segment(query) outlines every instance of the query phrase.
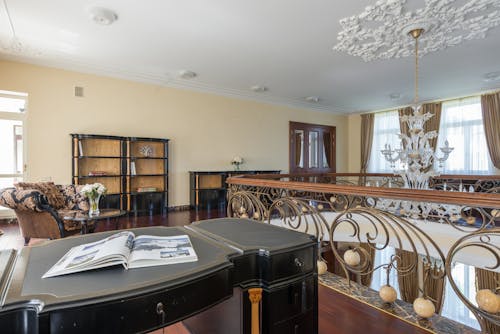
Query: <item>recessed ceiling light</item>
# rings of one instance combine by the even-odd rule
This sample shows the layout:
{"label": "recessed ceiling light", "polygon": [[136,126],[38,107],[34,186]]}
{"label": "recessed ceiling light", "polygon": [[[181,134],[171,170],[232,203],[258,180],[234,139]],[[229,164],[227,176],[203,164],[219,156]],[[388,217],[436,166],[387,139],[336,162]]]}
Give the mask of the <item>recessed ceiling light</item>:
{"label": "recessed ceiling light", "polygon": [[268,90],[268,88],[264,86],[259,85],[255,85],[251,87],[251,90],[255,92],[264,92]]}
{"label": "recessed ceiling light", "polygon": [[198,74],[192,71],[186,70],[181,70],[179,73],[179,77],[183,79],[191,79],[196,77],[197,75]]}
{"label": "recessed ceiling light", "polygon": [[116,13],[108,9],[100,7],[94,7],[89,10],[90,16],[91,19],[96,23],[100,25],[109,25],[111,24],[118,19],[118,17]]}
{"label": "recessed ceiling light", "polygon": [[321,99],[317,96],[309,96],[304,99],[308,102],[314,103],[318,103],[320,100]]}
{"label": "recessed ceiling light", "polygon": [[498,72],[494,72],[486,73],[483,77],[485,82],[490,82],[500,80],[500,71],[496,71]]}
{"label": "recessed ceiling light", "polygon": [[390,99],[393,100],[397,100],[401,99],[402,95],[399,93],[393,93],[389,95]]}

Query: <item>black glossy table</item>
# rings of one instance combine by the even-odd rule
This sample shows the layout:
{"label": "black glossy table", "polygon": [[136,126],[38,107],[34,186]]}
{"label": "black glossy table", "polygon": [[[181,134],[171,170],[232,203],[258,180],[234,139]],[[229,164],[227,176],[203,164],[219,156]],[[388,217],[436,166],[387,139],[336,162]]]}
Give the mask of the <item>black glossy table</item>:
{"label": "black glossy table", "polygon": [[119,266],[46,279],[40,278],[68,249],[76,245],[99,240],[115,232],[98,233],[50,241],[39,246],[25,247],[18,254],[14,251],[0,253],[0,332],[5,333],[127,333],[146,332],[183,320],[192,333],[250,333],[250,302],[248,296],[248,289],[259,287],[263,289],[261,305],[261,333],[317,333],[317,307],[316,242],[304,234],[249,220],[227,218],[202,221],[183,227],[150,227],[131,230],[137,235],[146,234],[167,236],[171,235],[188,234],[200,260],[194,262],[127,270]]}
{"label": "black glossy table", "polygon": [[89,232],[93,232],[94,226],[92,226],[92,229],[89,229],[90,221],[95,223],[100,220],[109,219],[115,219],[118,223],[118,218],[125,215],[127,211],[116,209],[101,209],[99,215],[89,215],[87,211],[76,211],[63,217],[64,220],[76,221],[81,223],[81,234],[86,234]]}

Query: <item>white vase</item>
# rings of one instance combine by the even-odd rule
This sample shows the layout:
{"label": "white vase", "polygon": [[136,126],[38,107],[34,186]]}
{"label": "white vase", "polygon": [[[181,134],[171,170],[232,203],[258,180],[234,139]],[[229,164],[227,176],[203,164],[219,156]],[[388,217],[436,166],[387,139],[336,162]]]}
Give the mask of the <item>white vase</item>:
{"label": "white vase", "polygon": [[101,195],[96,196],[98,197],[93,198],[89,197],[89,216],[96,216],[100,214],[99,205],[99,203]]}

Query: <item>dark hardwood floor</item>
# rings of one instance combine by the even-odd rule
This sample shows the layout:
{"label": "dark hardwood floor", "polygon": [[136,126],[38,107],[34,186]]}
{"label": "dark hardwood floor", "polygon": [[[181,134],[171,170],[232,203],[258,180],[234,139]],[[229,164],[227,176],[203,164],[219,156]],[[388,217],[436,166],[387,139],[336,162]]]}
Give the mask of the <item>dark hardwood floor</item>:
{"label": "dark hardwood floor", "polygon": [[[338,293],[327,287],[319,285],[319,334],[373,333],[388,334],[406,333],[413,334],[428,333],[427,331],[411,325],[406,322],[382,312],[365,304]],[[122,229],[151,226],[180,226],[188,224],[194,221],[221,217],[225,217],[225,212],[221,211],[192,210],[188,211],[172,212],[165,216],[122,217],[117,221],[100,221],[96,227],[96,232],[112,230],[117,228]],[[23,247],[23,239],[19,233],[19,229],[16,223],[10,224],[0,222],[0,228],[4,233],[0,238],[0,250],[11,248],[19,249]],[[180,322],[160,330],[156,330],[154,334],[190,334]],[[44,240],[38,239],[31,239],[30,246]]]}

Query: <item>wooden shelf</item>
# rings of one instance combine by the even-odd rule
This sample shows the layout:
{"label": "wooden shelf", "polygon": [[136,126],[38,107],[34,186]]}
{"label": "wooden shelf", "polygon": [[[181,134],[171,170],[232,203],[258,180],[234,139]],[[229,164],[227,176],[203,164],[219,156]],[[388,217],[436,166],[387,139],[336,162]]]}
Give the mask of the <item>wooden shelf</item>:
{"label": "wooden shelf", "polygon": [[190,171],[190,204],[192,208],[199,209],[210,209],[214,208],[225,209],[227,205],[227,190],[226,179],[231,176],[245,174],[279,174],[280,170],[246,170],[244,171]]}
{"label": "wooden shelf", "polygon": [[[136,215],[140,213],[159,214],[166,213],[168,202],[168,139],[125,137],[84,134],[72,134],[72,146],[73,184],[80,184],[100,182],[108,189],[108,194],[120,195],[118,202],[115,195],[113,205],[117,205],[117,209],[132,211]],[[144,187],[151,187],[159,190],[152,192],[138,192],[134,190]],[[89,175],[90,172],[106,172],[106,175]]]}
{"label": "wooden shelf", "polygon": [[75,158],[82,159],[100,159],[104,158],[109,159],[122,159],[127,158],[124,156],[75,156]]}
{"label": "wooden shelf", "polygon": [[83,178],[107,178],[120,177],[125,176],[120,174],[121,175],[86,175],[74,176],[72,177]]}

